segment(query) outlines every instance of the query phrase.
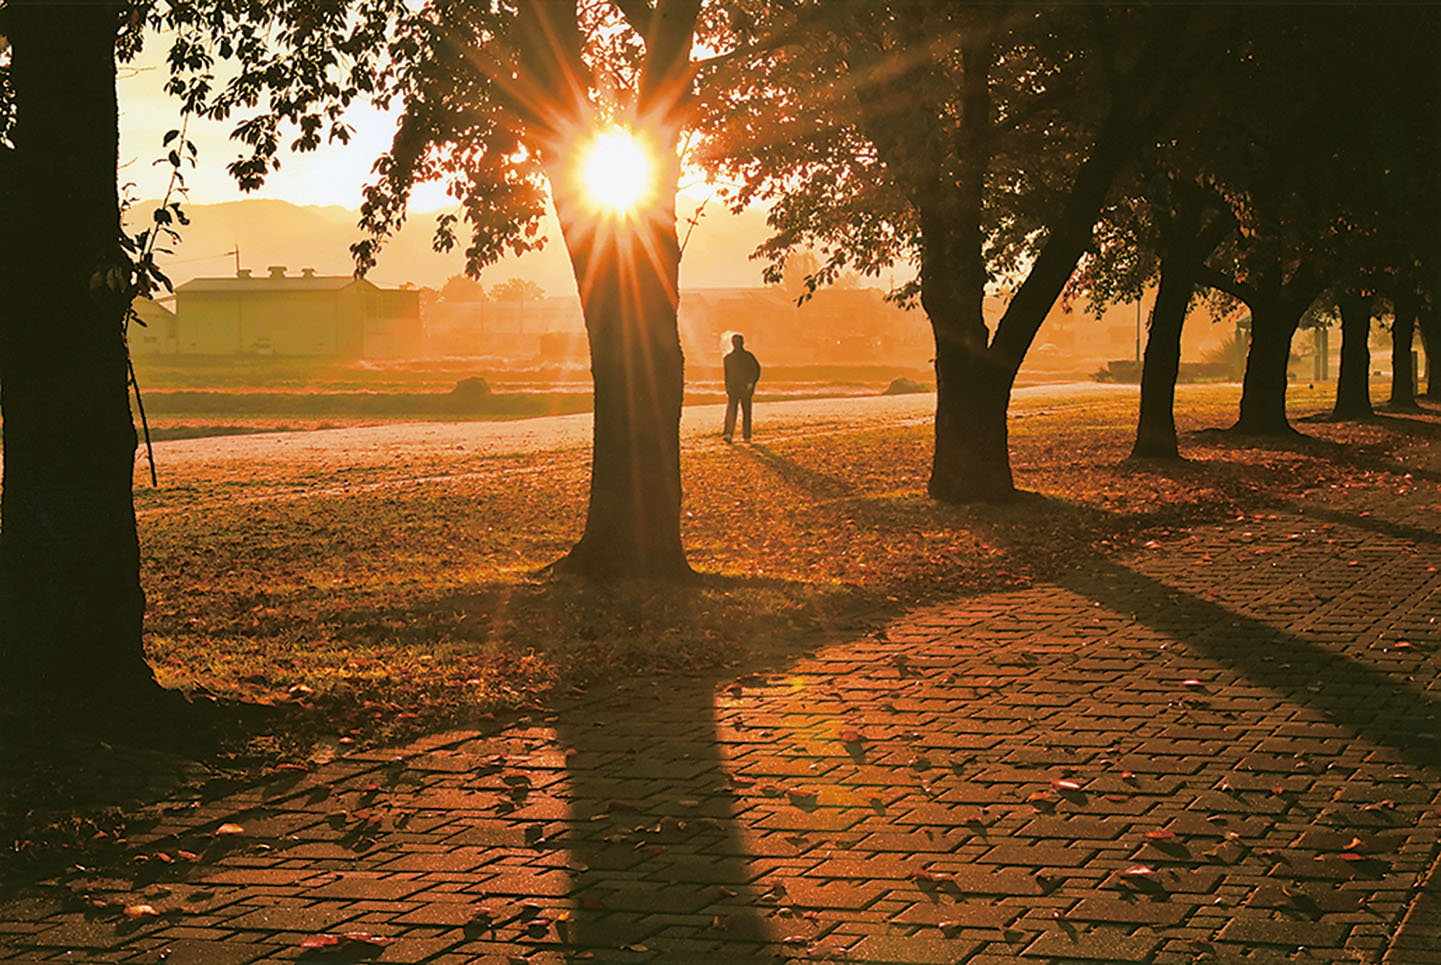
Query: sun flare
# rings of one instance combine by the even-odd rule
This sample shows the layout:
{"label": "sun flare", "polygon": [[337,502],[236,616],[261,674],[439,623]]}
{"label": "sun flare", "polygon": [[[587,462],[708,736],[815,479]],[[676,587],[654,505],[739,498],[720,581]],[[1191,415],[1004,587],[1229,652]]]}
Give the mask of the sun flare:
{"label": "sun flare", "polygon": [[616,214],[630,214],[653,189],[653,163],[647,148],[629,131],[619,127],[600,132],[583,151],[581,169],[581,179],[590,201],[597,209]]}

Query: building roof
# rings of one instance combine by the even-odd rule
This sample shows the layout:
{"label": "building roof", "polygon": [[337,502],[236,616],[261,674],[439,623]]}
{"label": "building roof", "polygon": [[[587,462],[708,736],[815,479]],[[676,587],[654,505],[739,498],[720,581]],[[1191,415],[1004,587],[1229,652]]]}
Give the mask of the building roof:
{"label": "building roof", "polygon": [[178,286],[176,291],[189,293],[208,292],[261,292],[280,291],[291,292],[336,291],[356,284],[376,288],[371,282],[348,275],[335,276],[317,275],[310,269],[303,269],[300,275],[286,275],[286,266],[271,266],[266,275],[255,277],[249,269],[241,269],[235,276],[215,277],[198,277]]}

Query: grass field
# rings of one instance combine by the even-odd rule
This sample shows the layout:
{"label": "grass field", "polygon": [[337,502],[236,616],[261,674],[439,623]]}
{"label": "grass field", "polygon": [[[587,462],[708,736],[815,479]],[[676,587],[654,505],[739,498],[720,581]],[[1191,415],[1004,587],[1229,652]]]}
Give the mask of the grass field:
{"label": "grass field", "polygon": [[[1408,441],[1385,426],[1306,425],[1319,441],[1280,448],[1237,448],[1229,438],[1187,440],[1190,462],[1178,467],[1126,464],[1133,402],[1119,397],[1058,402],[1036,399],[1017,404],[1013,421],[1014,467],[1025,497],[1008,506],[946,507],[924,498],[930,434],[922,427],[831,433],[734,448],[704,442],[684,454],[685,537],[691,560],[705,578],[695,587],[598,589],[535,575],[580,535],[587,475],[584,452],[482,462],[463,452],[438,452],[344,487],[316,472],[312,491],[248,497],[247,480],[197,476],[140,497],[150,652],[165,683],[248,700],[309,706],[302,737],[323,722],[366,743],[527,702],[548,691],[632,674],[708,670],[742,665],[865,629],[886,615],[924,600],[1025,584],[1089,554],[1119,550],[1172,527],[1251,509],[1303,490],[1331,484]],[[1183,428],[1225,425],[1231,416],[1235,386],[1183,387]],[[1297,414],[1324,407],[1320,393],[1296,390]]]}

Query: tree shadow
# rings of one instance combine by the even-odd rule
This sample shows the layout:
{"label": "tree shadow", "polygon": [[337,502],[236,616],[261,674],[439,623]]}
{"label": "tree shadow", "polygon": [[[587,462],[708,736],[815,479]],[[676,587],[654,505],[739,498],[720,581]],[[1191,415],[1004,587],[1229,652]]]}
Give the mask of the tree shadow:
{"label": "tree shadow", "polygon": [[146,829],[153,821],[139,815],[155,802],[180,797],[213,800],[250,781],[245,762],[233,753],[251,737],[273,729],[284,711],[234,700],[185,699],[173,691],[159,707],[135,707],[99,718],[52,707],[8,707],[0,712],[0,837],[8,847],[0,872],[0,897],[76,863],[103,864],[125,854],[125,834]]}
{"label": "tree shadow", "polygon": [[1296,507],[1296,511],[1306,516],[1320,519],[1330,523],[1368,531],[1403,541],[1441,545],[1441,534],[1433,530],[1371,516],[1367,516],[1315,506]]}
{"label": "tree shadow", "polygon": [[832,475],[816,471],[800,465],[793,460],[776,453],[762,444],[753,444],[740,450],[742,454],[773,472],[785,482],[808,492],[822,500],[853,498],[857,493],[855,487],[848,482]]}
{"label": "tree shadow", "polygon": [[[1434,770],[1441,761],[1441,735],[1434,725],[1441,713],[1441,703],[1408,677],[1391,674],[1313,641],[1200,597],[1100,555],[1083,566],[1064,570],[1053,578],[1061,586],[1186,645],[1293,702],[1317,711],[1367,740],[1392,748],[1414,765]],[[1441,542],[1439,534],[1413,527],[1400,527],[1309,507],[1288,506],[1289,510],[1354,525],[1397,538]],[[1106,512],[1036,496],[1027,500],[1037,513],[1059,513],[1071,518],[1105,516]],[[997,541],[1007,540],[1007,530],[996,528],[991,531]]]}
{"label": "tree shadow", "polygon": [[[1343,467],[1368,471],[1377,471],[1412,476],[1434,482],[1441,482],[1441,472],[1402,462],[1394,457],[1391,446],[1381,443],[1340,442],[1298,432],[1287,436],[1259,436],[1238,434],[1229,429],[1204,429],[1189,435],[1195,441],[1237,449],[1293,453],[1311,456]],[[1379,414],[1361,423],[1387,429],[1399,435],[1415,437],[1428,441],[1441,440],[1441,424],[1426,420]]]}
{"label": "tree shadow", "polygon": [[741,807],[732,788],[717,729],[714,679],[669,681],[655,692],[616,695],[562,712],[555,725],[560,743],[568,750],[566,767],[569,795],[568,829],[561,843],[570,853],[574,925],[570,943],[609,962],[680,954],[684,948],[668,948],[671,942],[725,947],[722,957],[740,961],[756,954],[769,935],[754,882],[759,872],[752,868],[736,820]]}

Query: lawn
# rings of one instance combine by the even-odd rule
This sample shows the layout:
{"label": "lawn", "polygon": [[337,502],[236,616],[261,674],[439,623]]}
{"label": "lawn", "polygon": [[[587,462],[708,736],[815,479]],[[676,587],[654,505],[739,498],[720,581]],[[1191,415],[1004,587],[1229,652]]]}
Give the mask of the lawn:
{"label": "lawn", "polygon": [[[538,574],[576,539],[583,525],[586,456],[574,451],[495,461],[447,450],[357,479],[330,477],[323,467],[296,467],[309,488],[279,492],[267,481],[197,475],[140,498],[151,658],[166,685],[229,697],[312,708],[298,715],[368,743],[533,702],[546,693],[640,673],[713,672],[765,660],[873,627],[890,614],[930,599],[1023,585],[1094,553],[1121,551],[1171,528],[1263,507],[1267,501],[1336,482],[1353,471],[1326,441],[1348,441],[1347,459],[1377,459],[1407,440],[1382,426],[1305,425],[1321,441],[1285,447],[1237,447],[1228,437],[1187,439],[1190,462],[1178,467],[1125,463],[1133,403],[1124,398],[1018,402],[1012,427],[1017,483],[1030,494],[1008,506],[946,507],[923,497],[930,435],[925,427],[815,433],[735,449],[705,441],[684,453],[685,541],[701,579],[694,587],[595,589]],[[1234,404],[1234,386],[1183,387],[1183,427],[1224,426]],[[1324,407],[1320,392],[1296,390],[1297,414]]]}

